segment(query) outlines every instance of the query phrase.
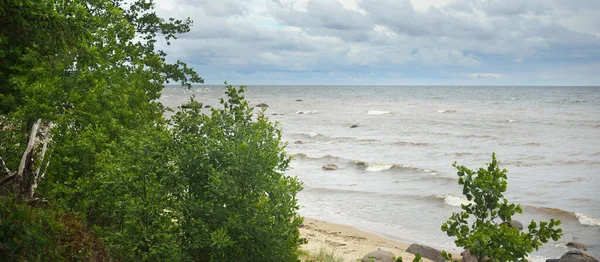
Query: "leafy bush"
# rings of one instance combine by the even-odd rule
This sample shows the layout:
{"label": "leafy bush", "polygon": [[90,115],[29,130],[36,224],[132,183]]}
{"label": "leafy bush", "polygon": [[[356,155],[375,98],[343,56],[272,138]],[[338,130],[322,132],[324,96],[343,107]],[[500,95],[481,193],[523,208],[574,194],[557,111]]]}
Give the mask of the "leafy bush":
{"label": "leafy bush", "polygon": [[12,196],[0,196],[0,257],[9,261],[73,261],[77,260],[98,261],[108,261],[108,255],[99,238],[83,226],[80,219],[72,214],[60,213],[52,209],[39,207],[31,207]]}
{"label": "leafy bush", "polygon": [[[550,239],[557,240],[562,236],[562,230],[558,227],[561,221],[539,222],[532,221],[528,227],[528,232],[520,232],[518,228],[509,227],[508,223],[514,214],[523,212],[520,205],[510,204],[503,195],[507,188],[507,170],[499,168],[495,154],[492,154],[492,162],[487,164],[487,168],[481,168],[477,170],[471,170],[464,166],[460,166],[455,163],[452,165],[458,170],[459,184],[463,186],[463,193],[471,203],[462,206],[463,211],[459,213],[453,213],[447,222],[443,224],[441,228],[447,235],[457,237],[455,244],[459,247],[463,247],[480,261],[526,261],[526,255],[537,249]],[[444,253],[447,259],[451,259],[451,255]],[[474,216],[474,221],[469,221],[470,216]]]}
{"label": "leafy bush", "polygon": [[244,86],[237,89],[229,85],[226,92],[228,100],[220,99],[224,109],[213,109],[209,116],[200,112],[201,105],[193,99],[189,104],[191,109],[178,112],[173,118],[172,134],[175,140],[173,151],[176,153],[173,164],[177,170],[170,185],[176,219],[181,226],[183,234],[182,247],[191,258],[198,260],[227,261],[297,261],[296,251],[299,245],[305,241],[299,237],[298,227],[303,221],[296,212],[298,208],[296,194],[302,189],[300,181],[283,173],[287,168],[290,160],[285,154],[280,131],[261,111],[255,116],[252,109],[243,98]]}

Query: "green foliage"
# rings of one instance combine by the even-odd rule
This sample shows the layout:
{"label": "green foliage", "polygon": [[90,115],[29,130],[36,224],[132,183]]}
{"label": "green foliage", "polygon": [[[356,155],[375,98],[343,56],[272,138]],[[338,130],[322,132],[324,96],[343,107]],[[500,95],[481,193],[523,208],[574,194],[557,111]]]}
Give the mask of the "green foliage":
{"label": "green foliage", "polygon": [[0,201],[0,257],[9,261],[64,261],[83,260],[102,261],[108,259],[106,252],[97,236],[84,228],[78,218],[69,214],[62,214],[52,209],[39,207],[33,208],[11,196],[1,196]]}
{"label": "green foliage", "polygon": [[242,258],[247,261],[297,261],[296,250],[304,240],[300,238],[298,227],[303,222],[296,212],[298,208],[296,195],[301,189],[301,183],[294,177],[285,176],[283,172],[287,169],[290,160],[284,153],[284,145],[281,141],[281,132],[261,111],[255,116],[243,97],[244,87],[237,89],[227,85],[227,100],[221,99],[222,109],[213,109],[209,116],[200,112],[200,104],[193,99],[189,104],[191,109],[178,112],[173,118],[172,134],[174,138],[174,165],[178,168],[170,183],[171,195],[175,205],[177,220],[183,231],[182,247],[189,256],[202,260],[209,258],[213,261],[238,261]]}
{"label": "green foliage", "polygon": [[503,195],[507,188],[507,170],[498,168],[499,163],[493,153],[491,163],[487,164],[487,168],[481,168],[477,170],[471,170],[466,167],[453,164],[457,169],[459,178],[458,184],[463,186],[463,193],[471,203],[462,206],[463,211],[459,213],[453,213],[447,222],[440,228],[450,236],[456,237],[455,245],[466,249],[480,261],[526,261],[527,254],[536,250],[550,239],[557,240],[562,236],[562,230],[558,227],[561,221],[539,222],[532,221],[528,227],[528,232],[521,232],[516,228],[509,227],[508,223],[514,214],[523,212],[520,205],[510,204]]}

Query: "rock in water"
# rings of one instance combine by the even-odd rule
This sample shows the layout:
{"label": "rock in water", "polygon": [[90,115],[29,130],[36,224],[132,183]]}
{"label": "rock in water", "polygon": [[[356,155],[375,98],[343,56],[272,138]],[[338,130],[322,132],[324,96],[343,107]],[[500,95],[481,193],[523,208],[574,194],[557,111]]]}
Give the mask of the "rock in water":
{"label": "rock in water", "polygon": [[322,166],[322,169],[325,170],[337,170],[338,168],[338,166],[334,164],[326,164]]}
{"label": "rock in water", "polygon": [[353,124],[353,126],[352,124],[350,128],[356,128],[359,126],[357,124]]}
{"label": "rock in water", "polygon": [[264,103],[259,103],[261,104],[258,104],[254,107],[258,107],[265,108],[269,107],[268,104]]}
{"label": "rock in water", "polygon": [[205,105],[204,108],[211,108],[213,106],[209,105]]}
{"label": "rock in water", "polygon": [[587,247],[588,248],[586,244],[579,242],[569,242],[565,245],[568,247],[570,247],[576,249],[587,251]]}
{"label": "rock in water", "polygon": [[296,140],[294,144],[303,144],[303,142],[299,140],[297,142]]}
{"label": "rock in water", "polygon": [[442,257],[442,252],[439,250],[428,246],[417,244],[411,244],[406,251],[413,254],[417,254],[418,253],[421,257],[429,259],[437,262],[441,262],[445,261]]}
{"label": "rock in water", "polygon": [[394,262],[394,254],[388,251],[383,250],[379,249],[381,250],[374,251],[369,253],[363,257],[361,261],[364,262],[372,262],[370,261],[379,262]]}
{"label": "rock in water", "polygon": [[300,99],[296,99],[295,102],[302,102],[304,100]]}

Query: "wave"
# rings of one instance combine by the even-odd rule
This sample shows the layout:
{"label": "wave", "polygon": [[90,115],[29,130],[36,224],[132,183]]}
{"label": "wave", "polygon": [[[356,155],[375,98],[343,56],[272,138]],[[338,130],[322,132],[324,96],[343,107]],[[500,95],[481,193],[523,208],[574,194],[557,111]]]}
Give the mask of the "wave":
{"label": "wave", "polygon": [[582,213],[577,212],[573,212],[573,213],[577,218],[580,224],[587,226],[591,226],[600,227],[600,219],[595,218]]}
{"label": "wave", "polygon": [[577,212],[572,212],[556,208],[542,207],[529,206],[525,206],[525,208],[532,210],[539,213],[543,213],[551,217],[557,217],[560,219],[570,219],[577,220],[578,223],[584,226],[600,227],[600,219],[594,217],[583,213]]}
{"label": "wave", "polygon": [[368,143],[372,143],[389,144],[403,146],[430,146],[430,143],[420,142],[401,141],[391,142],[387,142],[376,139],[370,138],[345,137],[337,137],[324,135],[319,133],[312,132],[310,133],[296,133],[291,135],[292,137],[308,139],[316,141],[333,142],[349,142]]}
{"label": "wave", "polygon": [[445,204],[449,205],[450,206],[461,207],[461,205],[467,205],[473,202],[470,201],[466,199],[468,198],[461,196],[457,196],[450,194],[446,194],[444,195],[435,195],[435,198],[443,200]]}
{"label": "wave", "polygon": [[395,145],[408,146],[428,146],[432,145],[430,143],[420,142],[412,142],[399,141],[391,143]]}
{"label": "wave", "polygon": [[441,113],[454,113],[458,112],[455,110],[445,109],[441,109],[436,112]]}
{"label": "wave", "polygon": [[392,112],[388,111],[384,111],[374,110],[369,110],[367,114],[370,115],[380,115],[389,114]]}
{"label": "wave", "polygon": [[383,164],[371,163],[367,163],[366,165],[366,169],[364,170],[371,172],[377,172],[389,170],[393,168],[395,166],[392,164]]}
{"label": "wave", "polygon": [[[358,169],[363,170],[369,172],[382,172],[392,170],[409,170],[424,173],[428,173],[434,176],[439,177],[445,179],[445,177],[439,176],[437,171],[409,166],[408,165],[394,164],[377,163],[355,160],[351,160],[335,156],[330,155],[318,156],[310,156],[306,154],[302,153],[288,155],[291,157],[297,159],[324,160],[340,163],[345,163]],[[451,178],[447,179],[455,180]]]}

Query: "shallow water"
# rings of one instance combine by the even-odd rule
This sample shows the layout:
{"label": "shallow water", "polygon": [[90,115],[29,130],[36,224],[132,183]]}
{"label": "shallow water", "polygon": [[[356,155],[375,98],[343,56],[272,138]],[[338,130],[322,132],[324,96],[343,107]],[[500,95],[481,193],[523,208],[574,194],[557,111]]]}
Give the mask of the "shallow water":
{"label": "shallow water", "polygon": [[[288,174],[297,176],[304,181],[304,190],[299,194],[300,213],[306,216],[349,225],[395,239],[423,243],[452,250],[453,240],[440,231],[441,224],[467,200],[462,197],[455,172],[451,165],[454,161],[474,169],[490,161],[492,152],[496,152],[502,166],[508,169],[509,187],[506,195],[509,201],[520,203],[525,213],[514,218],[522,221],[560,219],[565,234],[559,242],[546,244],[536,255],[542,257],[558,257],[566,251],[565,243],[575,240],[588,244],[590,253],[600,258],[600,87],[492,87],[328,86],[252,86],[247,88],[246,96],[250,104],[267,103],[266,113],[272,121],[278,121],[288,144],[287,153],[294,157]],[[181,105],[193,94],[199,101],[218,107],[218,99],[224,96],[223,86],[204,86],[190,89],[167,87],[160,102],[169,107]],[[323,171],[321,165],[334,163],[341,168],[334,171]]]}

